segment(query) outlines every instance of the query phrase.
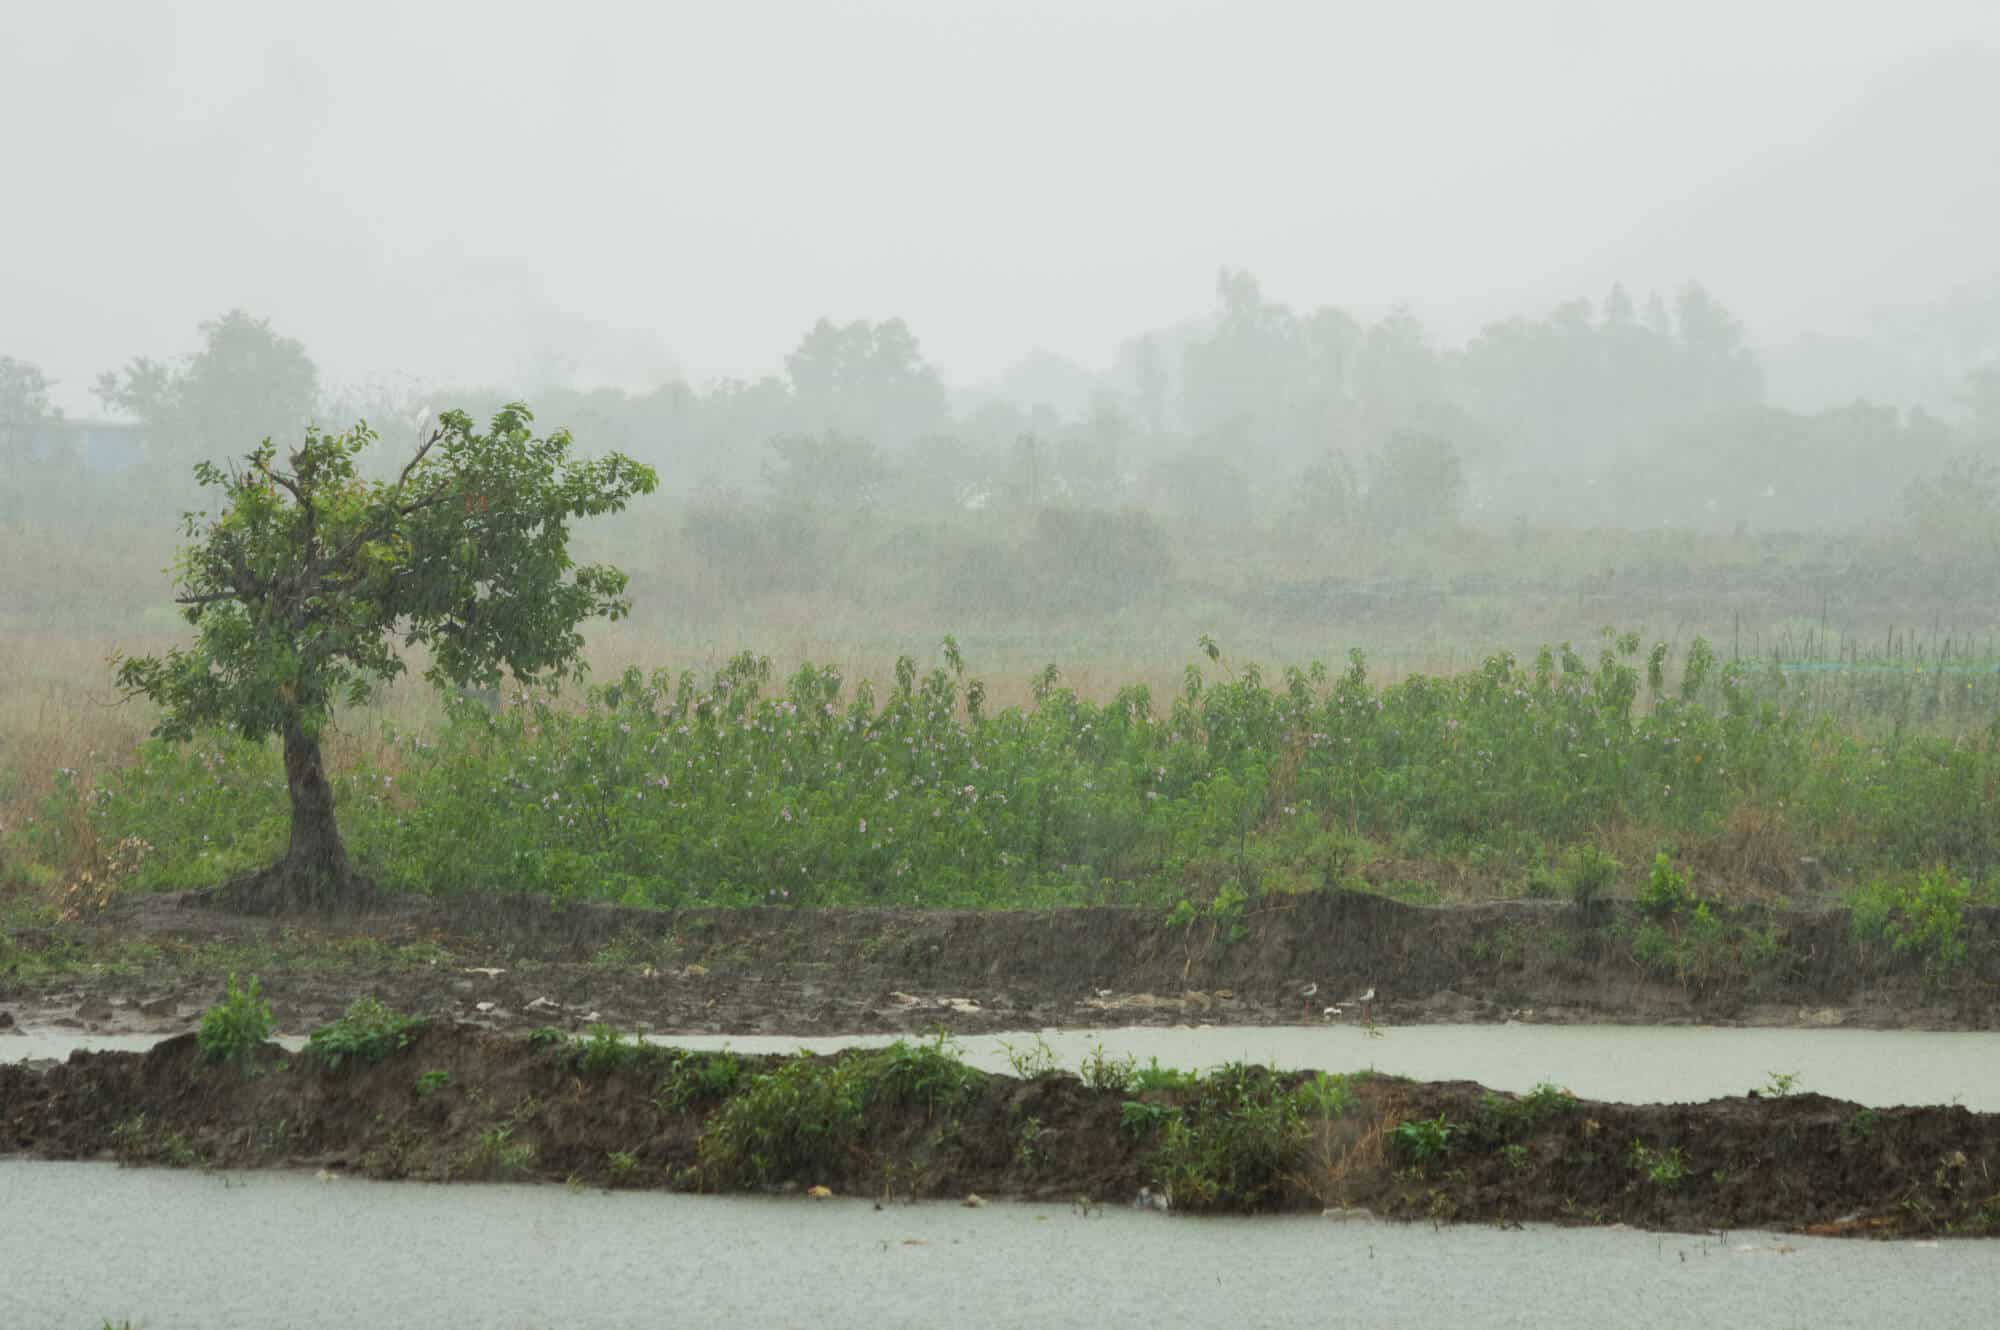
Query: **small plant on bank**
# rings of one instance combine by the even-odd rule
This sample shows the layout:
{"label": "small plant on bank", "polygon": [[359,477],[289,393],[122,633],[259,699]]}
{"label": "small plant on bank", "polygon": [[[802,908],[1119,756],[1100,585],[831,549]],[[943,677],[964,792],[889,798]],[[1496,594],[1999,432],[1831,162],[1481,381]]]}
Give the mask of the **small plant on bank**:
{"label": "small plant on bank", "polygon": [[559,1048],[567,1044],[568,1036],[560,1029],[549,1026],[543,1026],[535,1029],[528,1034],[527,1039],[529,1046],[537,1051],[546,1051],[553,1048]]}
{"label": "small plant on bank", "polygon": [[1121,1093],[1131,1088],[1136,1070],[1136,1058],[1129,1054],[1121,1058],[1109,1057],[1100,1042],[1087,1054],[1080,1065],[1080,1076],[1085,1085],[1093,1089]]}
{"label": "small plant on bank", "polygon": [[1473,1132],[1487,1143],[1512,1141],[1574,1111],[1578,1102],[1568,1090],[1545,1081],[1517,1098],[1509,1098],[1490,1091],[1482,1096],[1472,1124]]}
{"label": "small plant on bank", "polygon": [[419,1098],[428,1098],[447,1088],[452,1080],[449,1071],[442,1069],[431,1069],[420,1074],[415,1080],[415,1091]]}
{"label": "small plant on bank", "polygon": [[874,1057],[876,1077],[871,1091],[877,1096],[923,1104],[927,1112],[956,1108],[977,1095],[985,1077],[959,1059],[957,1047],[942,1030],[928,1044],[911,1044],[900,1039]]}
{"label": "small plant on bank", "polygon": [[1441,1113],[1432,1119],[1410,1119],[1397,1124],[1389,1133],[1392,1149],[1401,1161],[1422,1168],[1440,1160],[1451,1151],[1453,1139],[1461,1128]]}
{"label": "small plant on bank", "polygon": [[1562,886],[1577,905],[1587,907],[1603,896],[1615,885],[1619,868],[1617,860],[1593,845],[1583,844],[1572,848],[1564,857],[1560,877]]}
{"label": "small plant on bank", "polygon": [[1140,1139],[1151,1138],[1168,1121],[1178,1115],[1181,1110],[1170,1104],[1133,1100],[1127,1100],[1121,1106],[1120,1127],[1129,1138]]}
{"label": "small plant on bank", "polygon": [[1175,1198],[1175,1207],[1193,1212],[1262,1210],[1278,1206],[1298,1175],[1312,1134],[1302,1096],[1286,1088],[1282,1078],[1268,1067],[1229,1063],[1199,1081],[1177,1112],[1160,1120],[1159,1143],[1149,1161],[1154,1184]]}
{"label": "small plant on bank", "polygon": [[644,1050],[637,1041],[629,1040],[608,1023],[598,1022],[587,1027],[586,1034],[576,1049],[576,1062],[579,1067],[594,1074],[603,1075],[632,1065]]}
{"label": "small plant on bank", "polygon": [[315,1030],[308,1039],[308,1048],[330,1071],[337,1071],[347,1061],[369,1064],[378,1062],[408,1046],[425,1024],[423,1017],[397,1013],[376,998],[366,997],[353,1002],[342,1017]]}
{"label": "small plant on bank", "polygon": [[1849,898],[1851,934],[1859,942],[1887,942],[1895,952],[1915,955],[1920,959],[1926,981],[1940,987],[1948,983],[1969,956],[1963,928],[1963,911],[1972,894],[1970,883],[1941,865],[1905,883],[1876,878],[1855,891]]}
{"label": "small plant on bank", "polygon": [[637,1172],[638,1164],[636,1154],[630,1151],[611,1151],[606,1154],[607,1169],[613,1184],[629,1182]]}
{"label": "small plant on bank", "polygon": [[1015,1076],[1023,1080],[1036,1080],[1059,1071],[1060,1063],[1054,1051],[1040,1035],[1036,1034],[1031,1045],[1018,1046],[1001,1040],[1000,1045]]}
{"label": "small plant on bank", "polygon": [[701,1103],[711,1103],[727,1098],[742,1083],[745,1073],[741,1057],[731,1052],[697,1052],[681,1049],[666,1051],[667,1071],[657,1085],[653,1098],[655,1107],[668,1112],[683,1112]]}
{"label": "small plant on bank", "polygon": [[1865,1107],[1857,1110],[1843,1125],[1842,1132],[1844,1139],[1854,1143],[1866,1143],[1872,1140],[1881,1123],[1883,1115],[1879,1109]]}
{"label": "small plant on bank", "polygon": [[1774,1072],[1768,1073],[1766,1082],[1761,1088],[1761,1094],[1767,1098],[1786,1098],[1795,1092],[1800,1082],[1800,1074],[1796,1072]]}
{"label": "small plant on bank", "polygon": [[1199,1083],[1200,1077],[1197,1072],[1161,1065],[1156,1057],[1152,1057],[1145,1067],[1135,1067],[1132,1074],[1130,1088],[1136,1092],[1159,1091],[1182,1091],[1192,1089]]}
{"label": "small plant on bank", "polygon": [[1344,1116],[1353,1106],[1356,1098],[1349,1077],[1317,1071],[1311,1079],[1301,1083],[1293,1092],[1293,1098],[1304,1113],[1326,1119]]}
{"label": "small plant on bank", "polygon": [[1683,911],[1692,901],[1688,875],[1675,869],[1671,857],[1663,851],[1656,855],[1649,877],[1636,900],[1640,911],[1655,918],[1670,917]]}
{"label": "small plant on bank", "polygon": [[718,1186],[777,1181],[827,1167],[828,1161],[843,1158],[859,1139],[864,1126],[871,1062],[865,1054],[851,1052],[826,1061],[801,1053],[768,1072],[757,1074],[708,1118],[698,1145],[704,1179]]}
{"label": "small plant on bank", "polygon": [[1030,1116],[1023,1121],[1017,1135],[1016,1146],[1016,1161],[1025,1174],[1034,1175],[1042,1160],[1039,1142],[1044,1132],[1044,1124],[1038,1116]]}
{"label": "small plant on bank", "polygon": [[533,1168],[538,1152],[533,1142],[513,1141],[513,1128],[509,1126],[495,1126],[482,1134],[459,1158],[459,1172],[472,1177],[505,1180],[520,1177]]}
{"label": "small plant on bank", "polygon": [[198,1046],[210,1061],[231,1062],[246,1067],[254,1053],[271,1035],[273,1023],[270,1006],[261,1000],[259,981],[255,975],[240,990],[233,972],[228,978],[225,999],[204,1013],[197,1036]]}
{"label": "small plant on bank", "polygon": [[1679,1146],[1660,1151],[1636,1139],[1630,1143],[1628,1158],[1632,1167],[1643,1175],[1649,1184],[1658,1188],[1671,1190],[1678,1187],[1685,1179],[1687,1168],[1684,1156]]}

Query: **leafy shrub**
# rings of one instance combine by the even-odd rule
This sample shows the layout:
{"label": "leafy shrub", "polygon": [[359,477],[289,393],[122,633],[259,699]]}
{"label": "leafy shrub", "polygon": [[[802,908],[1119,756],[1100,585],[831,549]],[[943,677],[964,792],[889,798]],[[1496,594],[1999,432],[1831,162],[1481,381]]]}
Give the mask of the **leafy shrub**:
{"label": "leafy shrub", "polygon": [[636,1041],[629,1040],[608,1023],[598,1022],[588,1026],[585,1035],[575,1048],[575,1061],[583,1070],[601,1075],[632,1065],[643,1052],[643,1046]]}
{"label": "leafy shrub", "polygon": [[929,1111],[957,1107],[977,1095],[985,1079],[982,1073],[961,1061],[947,1036],[940,1032],[932,1042],[914,1045],[900,1039],[872,1056],[875,1097],[891,1101],[920,1103]]}
{"label": "leafy shrub", "polygon": [[1085,1085],[1093,1089],[1121,1093],[1131,1088],[1136,1071],[1136,1058],[1130,1054],[1120,1058],[1107,1056],[1102,1045],[1098,1043],[1084,1058],[1080,1067],[1080,1076]]}
{"label": "leafy shrub", "polygon": [[1120,1128],[1126,1135],[1141,1139],[1152,1136],[1169,1120],[1177,1116],[1181,1109],[1170,1104],[1132,1100],[1127,1100],[1121,1106]]}
{"label": "leafy shrub", "polygon": [[1619,866],[1617,860],[1592,845],[1584,844],[1573,847],[1564,858],[1560,879],[1567,893],[1578,905],[1587,906],[1604,895],[1615,885]]}
{"label": "leafy shrub", "polygon": [[703,1174],[718,1185],[770,1182],[835,1167],[859,1138],[864,1125],[870,1066],[866,1055],[851,1053],[826,1061],[802,1054],[756,1076],[709,1117],[698,1143]]}
{"label": "leafy shrub", "polygon": [[1289,1180],[1296,1175],[1311,1135],[1300,1097],[1286,1090],[1279,1076],[1269,1069],[1233,1063],[1219,1068],[1189,1092],[1179,1112],[1162,1118],[1158,1145],[1149,1161],[1157,1183],[1171,1195],[1177,1208],[1195,1212],[1275,1208]]}
{"label": "leafy shrub", "polygon": [[1649,1184],[1664,1189],[1677,1188],[1685,1178],[1687,1170],[1686,1159],[1678,1146],[1663,1151],[1650,1147],[1635,1139],[1630,1144],[1628,1158],[1632,1167],[1643,1175]]}
{"label": "leafy shrub", "polygon": [[1144,1067],[1135,1067],[1131,1077],[1130,1088],[1137,1092],[1189,1090],[1197,1086],[1201,1078],[1197,1072],[1161,1065],[1156,1057],[1152,1057]]}
{"label": "leafy shrub", "polygon": [[1459,1132],[1459,1126],[1441,1113],[1433,1119],[1409,1119],[1395,1125],[1389,1133],[1393,1153],[1399,1161],[1419,1167],[1425,1167],[1446,1156],[1451,1151],[1453,1139]]}
{"label": "leafy shrub", "polygon": [[1644,913],[1657,917],[1676,915],[1692,902],[1688,875],[1676,870],[1669,855],[1662,852],[1657,854],[1647,880],[1637,899],[1638,908]]}
{"label": "leafy shrub", "polygon": [[198,1046],[210,1061],[229,1061],[245,1067],[256,1051],[269,1037],[274,1027],[269,1005],[261,1000],[259,980],[253,975],[245,987],[239,989],[235,974],[228,975],[225,999],[204,1013],[197,1035]]}
{"label": "leafy shrub", "polygon": [[667,1071],[654,1092],[655,1105],[667,1111],[683,1111],[701,1103],[718,1101],[733,1093],[743,1080],[744,1064],[738,1055],[728,1052],[696,1052],[674,1048],[666,1051]]}
{"label": "leafy shrub", "polygon": [[1968,948],[1963,929],[1963,910],[1972,895],[1970,883],[1940,866],[1902,883],[1876,878],[1849,895],[1850,931],[1858,942],[1887,942],[1894,951],[1919,956],[1926,979],[1935,984],[1945,984],[1967,960]]}
{"label": "leafy shrub", "polygon": [[1000,1043],[1015,1076],[1024,1080],[1035,1080],[1059,1071],[1060,1063],[1054,1051],[1039,1034],[1034,1034],[1032,1044],[1018,1047],[1005,1041]]}
{"label": "leafy shrub", "polygon": [[331,1070],[337,1070],[349,1059],[365,1063],[378,1062],[407,1046],[426,1023],[421,1017],[397,1013],[378,1000],[368,996],[352,1002],[342,1017],[315,1030],[308,1039],[308,1049]]}

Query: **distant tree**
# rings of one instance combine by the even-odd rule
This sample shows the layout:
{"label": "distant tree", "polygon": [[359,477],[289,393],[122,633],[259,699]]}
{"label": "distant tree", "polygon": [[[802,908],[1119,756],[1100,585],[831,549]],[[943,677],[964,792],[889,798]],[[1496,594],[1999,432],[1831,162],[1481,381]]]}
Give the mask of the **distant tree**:
{"label": "distant tree", "polygon": [[1443,364],[1422,323],[1407,309],[1398,308],[1369,328],[1356,353],[1354,377],[1358,409],[1376,438],[1421,426],[1446,399]]}
{"label": "distant tree", "polygon": [[1156,435],[1165,430],[1169,381],[1165,363],[1155,339],[1149,335],[1140,339],[1135,356],[1136,391],[1140,420],[1147,434]]}
{"label": "distant tree", "polygon": [[1287,306],[1265,300],[1256,278],[1247,271],[1223,269],[1217,280],[1218,309],[1212,334],[1188,346],[1183,357],[1182,391],[1189,424],[1198,434],[1269,443],[1286,427],[1290,393],[1303,376],[1303,351],[1297,319]]}
{"label": "distant tree", "polygon": [[799,421],[810,431],[826,430],[859,435],[881,445],[900,445],[919,437],[941,431],[950,424],[946,395],[939,373],[923,360],[917,340],[900,318],[873,324],[864,320],[841,326],[822,318],[785,360]]}
{"label": "distant tree", "polygon": [[916,440],[897,457],[885,490],[887,505],[905,514],[934,514],[959,511],[980,493],[984,462],[965,441],[954,435],[935,435]]}
{"label": "distant tree", "polygon": [[1746,346],[1741,323],[1698,283],[1689,282],[1680,290],[1676,302],[1676,325],[1688,372],[1685,388],[1693,414],[1707,410],[1717,410],[1756,404],[1763,399],[1763,372],[1753,352]]}
{"label": "distant tree", "polygon": [[1304,469],[1292,494],[1290,504],[1281,518],[1283,533],[1289,543],[1320,546],[1346,532],[1360,515],[1361,494],[1355,469],[1343,453],[1329,449],[1322,457]]}
{"label": "distant tree", "polygon": [[42,430],[50,423],[60,418],[60,412],[49,407],[47,392],[50,383],[36,365],[0,355],[0,466],[14,467],[31,460]]}
{"label": "distant tree", "polygon": [[890,467],[880,448],[867,438],[830,430],[817,434],[783,434],[768,441],[767,447],[774,456],[763,465],[763,477],[774,507],[783,510],[815,510],[841,516],[857,516],[872,509],[890,475]]}
{"label": "distant tree", "polygon": [[1177,536],[1191,532],[1239,543],[1254,527],[1255,511],[1249,474],[1231,458],[1212,452],[1190,450],[1159,461],[1150,468],[1148,480],[1153,506],[1170,522]]}
{"label": "distant tree", "polygon": [[2000,447],[2000,360],[1970,370],[1965,377],[1965,386],[1961,395],[1969,414],[1968,425],[1974,444]]}
{"label": "distant tree", "polygon": [[99,376],[95,394],[110,407],[127,412],[142,422],[152,461],[178,469],[239,441],[294,436],[312,420],[319,392],[317,369],[299,341],[276,334],[268,322],[234,309],[218,319],[200,324],[203,349],[175,364],[136,357],[124,369]]}
{"label": "distant tree", "polygon": [[205,726],[227,726],[250,741],[280,735],[291,809],[290,840],[282,859],[231,888],[245,907],[340,909],[360,905],[368,892],[340,841],[320,737],[336,704],[357,705],[406,666],[394,643],[429,648],[428,678],[438,685],[496,686],[503,666],[519,681],[566,677],[580,668],[580,622],[593,616],[622,617],[626,576],[608,565],[574,565],[568,550],[570,520],[617,511],[658,484],[653,471],[615,453],[596,460],[572,458],[567,431],[534,437],[527,408],[511,404],[482,433],[464,413],[448,411],[393,479],[365,480],[354,460],[373,438],[364,426],[336,436],[310,428],[282,465],[268,439],[250,452],[239,470],[198,463],[198,482],[220,494],[220,515],[190,514],[178,566],[179,602],[197,637],[191,647],[120,659],[116,677],[128,696],[150,697],[161,709],[156,735],[183,741]]}
{"label": "distant tree", "polygon": [[1366,510],[1371,525],[1383,531],[1433,533],[1457,525],[1464,502],[1465,482],[1459,454],[1451,442],[1428,434],[1399,433],[1369,458]]}
{"label": "distant tree", "polygon": [[1122,609],[1165,582],[1172,572],[1172,548],[1164,529],[1147,513],[1049,507],[1036,513],[1033,537],[1021,554],[1028,573],[1029,611],[1063,613],[1105,613]]}
{"label": "distant tree", "polygon": [[1911,481],[1903,491],[1904,518],[1920,547],[1934,553],[1957,555],[1975,552],[1989,556],[2000,551],[2000,469],[1991,457],[1969,453],[1950,458],[1939,473]]}

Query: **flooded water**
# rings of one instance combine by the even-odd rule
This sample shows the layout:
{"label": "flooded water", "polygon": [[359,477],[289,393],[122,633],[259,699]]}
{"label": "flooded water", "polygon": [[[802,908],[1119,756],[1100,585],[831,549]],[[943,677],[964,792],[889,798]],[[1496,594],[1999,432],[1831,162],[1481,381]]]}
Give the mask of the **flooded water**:
{"label": "flooded water", "polygon": [[1435,1327],[1743,1325],[1768,1329],[1990,1324],[1992,1290],[2000,1285],[2000,1244],[1844,1242],[1748,1234],[1702,1237],[1602,1230],[1443,1228],[1303,1219],[1199,1221],[1121,1209],[1082,1219],[1066,1207],[922,1205],[874,1211],[868,1203],[571,1192],[555,1187],[324,1183],[302,1174],[223,1175],[0,1160],[0,1326],[39,1330],[130,1321],[145,1330],[444,1326],[509,1330],[657,1325],[883,1327],[1175,1325]]}
{"label": "flooded water", "polygon": [[[1464,1079],[1519,1093],[1549,1081],[1591,1098],[1630,1102],[1700,1101],[1764,1087],[1775,1075],[1796,1076],[1795,1087],[1874,1106],[1957,1103],[1979,1111],[2000,1111],[2000,1034],[1823,1029],[1503,1025],[1385,1027],[1378,1039],[1355,1027],[1143,1028],[972,1036],[960,1041],[966,1059],[988,1070],[1007,1071],[1015,1058],[1039,1057],[1038,1039],[1060,1067],[1073,1070],[1100,1044],[1107,1054],[1195,1069],[1235,1060],[1338,1071],[1368,1068],[1423,1080]],[[0,1060],[66,1056],[76,1048],[145,1048],[153,1041],[145,1037],[42,1032],[0,1038]],[[676,1036],[662,1041],[698,1048],[730,1047],[744,1052],[822,1051],[887,1042],[886,1037],[764,1037]]]}

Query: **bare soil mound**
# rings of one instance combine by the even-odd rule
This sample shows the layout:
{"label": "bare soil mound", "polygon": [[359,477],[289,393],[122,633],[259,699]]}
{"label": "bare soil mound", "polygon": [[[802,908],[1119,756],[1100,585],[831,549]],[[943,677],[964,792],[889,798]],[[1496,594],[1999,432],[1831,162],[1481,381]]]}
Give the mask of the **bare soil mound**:
{"label": "bare soil mound", "polygon": [[1164,1192],[1176,1211],[1354,1211],[1439,1221],[1615,1223],[1684,1230],[1756,1227],[1867,1235],[1989,1234],[2000,1230],[2000,1118],[1955,1108],[1868,1109],[1814,1095],[1647,1107],[1577,1100],[1550,1090],[1517,1098],[1466,1083],[1418,1084],[1364,1075],[1336,1080],[1250,1068],[1223,1069],[1196,1083],[1088,1085],[1066,1073],[1025,1080],[967,1069],[934,1044],[824,1058],[758,1058],[498,1033],[434,1023],[378,1061],[287,1054],[266,1044],[244,1065],[208,1061],[191,1036],[139,1053],[80,1053],[52,1068],[0,1065],[0,1153],[204,1167],[310,1167],[382,1178],[546,1180],[600,1186],[709,1191],[815,1189],[880,1198],[1010,1196],[1069,1200],[1085,1208]]}

